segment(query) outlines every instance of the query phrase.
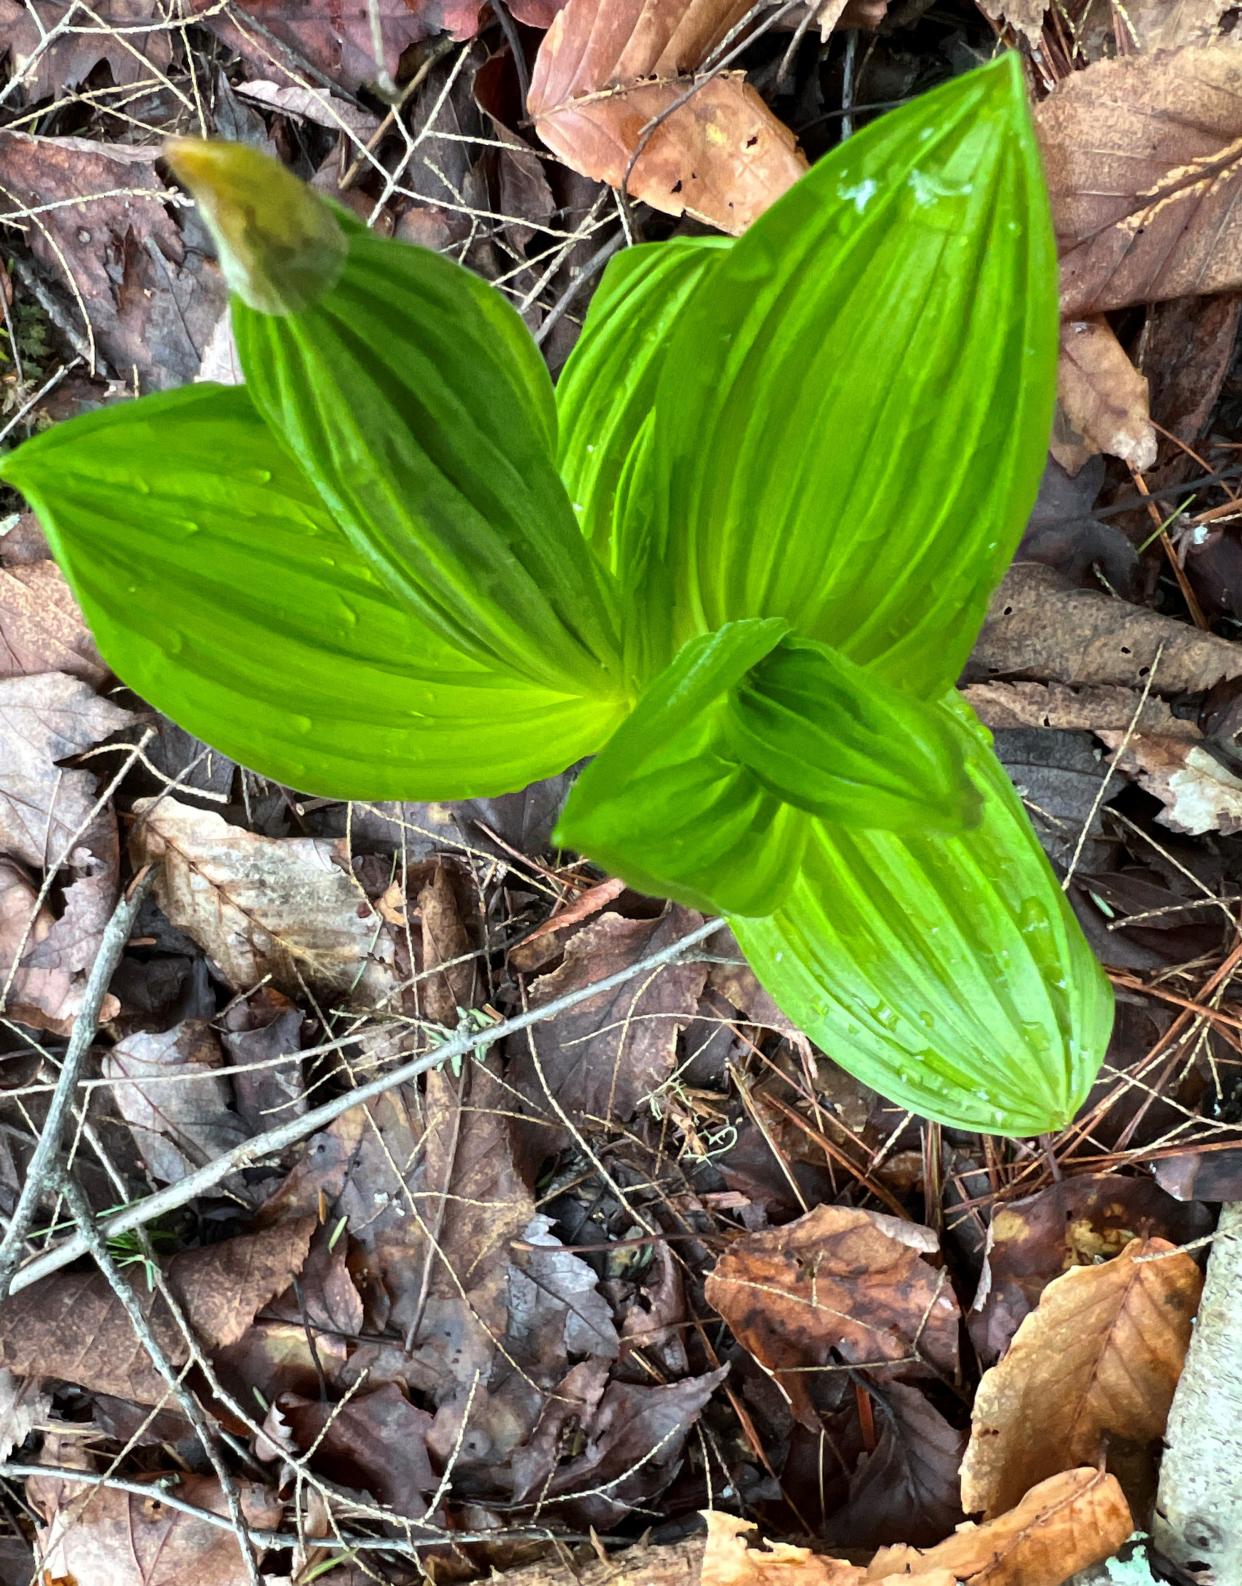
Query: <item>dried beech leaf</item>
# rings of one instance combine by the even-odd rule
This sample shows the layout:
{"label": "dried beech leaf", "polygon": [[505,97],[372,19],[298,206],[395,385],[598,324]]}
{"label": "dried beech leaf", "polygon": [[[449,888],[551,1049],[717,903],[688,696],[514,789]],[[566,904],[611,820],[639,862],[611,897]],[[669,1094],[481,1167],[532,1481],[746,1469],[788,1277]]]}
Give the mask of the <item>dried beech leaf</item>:
{"label": "dried beech leaf", "polygon": [[965,1526],[941,1544],[924,1551],[907,1547],[886,1548],[875,1556],[866,1574],[866,1582],[924,1581],[926,1572],[942,1571],[964,1586],[1063,1586],[1074,1574],[1114,1554],[1131,1533],[1134,1521],[1117,1479],[1094,1469],[1077,1469],[1056,1475],[1034,1487],[1015,1508],[999,1518],[977,1526]]}
{"label": "dried beech leaf", "polygon": [[[1120,458],[1141,472],[1156,463],[1158,439],[1149,415],[1148,383],[1132,363],[1106,320],[1099,317],[1086,320],[1069,320],[1062,324],[1058,384],[1059,400],[1064,417],[1085,444],[1086,455],[1074,460],[1079,467],[1087,456],[1103,453]],[[1053,456],[1072,473],[1078,470],[1059,450],[1054,437]]]}
{"label": "dried beech leaf", "polygon": [[329,841],[309,838],[271,839],[227,823],[220,815],[167,798],[136,801],[131,850],[136,864],[161,862],[155,894],[167,918],[204,948],[233,988],[246,990],[267,976],[290,995],[298,995],[304,984],[333,994],[350,993],[356,1003],[379,1005],[394,983],[393,947],[360,888],[337,862],[338,848]]}
{"label": "dried beech leaf", "polygon": [[824,1204],[788,1225],[738,1237],[722,1256],[707,1281],[706,1296],[740,1342],[782,1385],[800,1422],[815,1430],[821,1427],[812,1396],[816,1367],[831,1371],[830,1353],[834,1351],[853,1365],[876,1369],[893,1365],[905,1376],[931,1367],[952,1375],[957,1361],[958,1308],[944,1271],[933,1268],[924,1258],[939,1251],[937,1238],[929,1229],[882,1214]]}
{"label": "dried beech leaf", "polygon": [[[1118,1254],[1137,1237],[1167,1239],[1175,1244],[1188,1244],[1211,1230],[1213,1219],[1205,1206],[1176,1200],[1149,1179],[1103,1174],[1065,1179],[1023,1200],[1009,1202],[996,1210],[989,1228],[985,1263],[977,1296],[967,1319],[975,1349],[985,1366],[995,1364],[1050,1282],[1074,1266],[1089,1266]],[[1207,1161],[1223,1154],[1210,1152]]]}
{"label": "dried beech leaf", "polygon": [[[63,1378],[90,1390],[146,1404],[160,1403],[169,1390],[135,1333],[125,1310],[100,1272],[56,1274],[0,1304],[0,1364],[19,1376]],[[201,1342],[210,1349],[229,1345],[241,1338],[262,1306],[286,1288],[302,1267],[317,1220],[306,1217],[173,1256],[165,1268],[167,1280]],[[180,1366],[189,1358],[184,1336],[159,1293],[149,1288],[140,1273],[130,1279],[154,1334],[173,1366]]]}
{"label": "dried beech leaf", "polygon": [[1203,1280],[1194,1260],[1162,1239],[1134,1240],[1117,1258],[1101,1265],[1074,1268],[1047,1286],[1035,1311],[1023,1321],[1005,1358],[982,1377],[974,1406],[971,1437],[962,1466],[962,1503],[967,1512],[1005,1513],[1039,1482],[1062,1471],[1097,1461],[1110,1435],[1141,1444],[1161,1437],[1189,1340]]}
{"label": "dried beech leaf", "polygon": [[540,138],[572,168],[593,179],[605,181],[671,215],[690,214],[733,234],[741,231],[807,169],[793,136],[738,73],[695,76],[712,50],[751,9],[745,0],[623,0],[602,7],[596,0],[570,0],[551,25],[537,57],[527,104]]}
{"label": "dried beech leaf", "polygon": [[866,1574],[863,1569],[846,1561],[817,1555],[808,1548],[763,1540],[757,1547],[745,1541],[745,1534],[754,1530],[753,1522],[713,1510],[705,1512],[707,1533],[702,1562],[699,1586],[858,1586]]}
{"label": "dried beech leaf", "polygon": [[1242,213],[1237,202],[1242,170],[1242,52],[1229,43],[1100,61],[1065,78],[1036,111],[1061,259],[1063,313],[1076,318],[1132,304],[1234,289],[1242,284]]}

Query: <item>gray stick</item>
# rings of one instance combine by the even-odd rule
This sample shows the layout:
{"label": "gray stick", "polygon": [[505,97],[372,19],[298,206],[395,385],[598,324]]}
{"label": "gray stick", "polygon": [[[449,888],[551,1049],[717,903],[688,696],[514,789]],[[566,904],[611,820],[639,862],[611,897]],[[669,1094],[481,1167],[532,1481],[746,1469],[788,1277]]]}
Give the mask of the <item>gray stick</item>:
{"label": "gray stick", "polygon": [[[13,1289],[26,1286],[15,1275],[22,1259],[24,1243],[36,1218],[43,1193],[53,1187],[65,1120],[89,1050],[97,1032],[103,1001],[153,877],[153,871],[139,877],[128,897],[121,897],[104,931],[97,956],[84,989],[81,1009],[76,1019],[44,1123],[28,1167],[22,1190],[0,1247],[0,1303]],[[79,1244],[77,1255],[86,1247]]]}
{"label": "gray stick", "polygon": [[[210,1190],[231,1173],[246,1168],[328,1126],[344,1113],[454,1058],[459,1058],[568,1010],[643,973],[672,962],[725,927],[725,922],[718,919],[706,922],[668,946],[607,977],[480,1032],[465,1032],[378,1078],[345,1093],[284,1124],[258,1134],[178,1182],[147,1197],[99,1224],[101,1236],[109,1240],[177,1209]],[[75,1260],[87,1249],[81,1235],[74,1235],[13,1274],[10,1292],[17,1292]]]}

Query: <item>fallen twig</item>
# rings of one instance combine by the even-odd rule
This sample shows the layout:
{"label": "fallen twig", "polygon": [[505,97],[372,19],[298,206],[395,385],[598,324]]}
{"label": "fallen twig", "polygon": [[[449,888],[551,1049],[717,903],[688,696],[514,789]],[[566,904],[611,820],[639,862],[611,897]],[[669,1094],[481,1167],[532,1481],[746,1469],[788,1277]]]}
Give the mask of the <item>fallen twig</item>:
{"label": "fallen twig", "polygon": [[43,1194],[54,1185],[65,1117],[70,1108],[87,1054],[97,1032],[101,1009],[112,978],[152,880],[151,871],[139,876],[127,896],[121,897],[103,934],[97,956],[86,983],[80,1010],[74,1025],[42,1128],[29,1164],[22,1189],[0,1246],[0,1302],[15,1288],[24,1286],[17,1278],[25,1240],[34,1222]]}
{"label": "fallen twig", "polygon": [[[570,1009],[641,974],[679,959],[686,951],[725,928],[721,920],[710,920],[668,945],[605,978],[483,1030],[463,1032],[426,1053],[279,1126],[260,1133],[179,1181],[120,1211],[98,1225],[105,1240],[143,1226],[201,1196],[232,1173],[247,1168],[328,1126],[343,1114],[452,1059],[459,1058]],[[18,1292],[78,1258],[87,1247],[78,1233],[13,1273],[6,1292]],[[88,994],[99,970],[98,962],[88,983]]]}

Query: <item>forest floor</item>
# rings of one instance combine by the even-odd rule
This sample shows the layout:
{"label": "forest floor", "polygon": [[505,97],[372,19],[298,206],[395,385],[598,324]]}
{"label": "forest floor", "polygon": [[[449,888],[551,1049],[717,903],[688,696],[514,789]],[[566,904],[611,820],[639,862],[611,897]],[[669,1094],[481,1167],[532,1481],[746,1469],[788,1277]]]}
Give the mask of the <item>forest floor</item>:
{"label": "forest floor", "polygon": [[[87,409],[192,380],[237,380],[221,279],[199,219],[160,155],[169,134],[227,137],[270,151],[383,233],[451,253],[511,297],[559,370],[607,258],[634,241],[744,226],[845,133],[1011,43],[1025,53],[1069,284],[1057,429],[1035,515],[964,679],[1118,994],[1109,1059],[1080,1117],[1059,1136],[1024,1143],[947,1130],[896,1110],[811,1046],[762,992],[726,932],[682,948],[703,917],[637,895],[549,846],[566,778],[466,804],[343,804],[263,782],[162,718],[110,676],[25,504],[0,493],[0,1205],[5,1227],[32,1202],[0,1307],[0,1583],[74,1580],[85,1586],[442,1580],[535,1566],[533,1579],[614,1578],[598,1561],[642,1542],[642,1578],[744,1583],[791,1570],[812,1586],[883,1577],[1055,1586],[1149,1523],[1165,1430],[1220,1203],[1242,1200],[1242,534],[1242,230],[1230,221],[1242,179],[1242,53],[1220,0],[837,0],[749,6],[726,0],[568,0],[527,0],[0,0],[0,448]],[[624,140],[709,82],[723,95],[711,116],[754,119],[754,158],[720,155],[710,117],[666,118],[648,160]],[[838,1560],[758,1561],[731,1538],[727,1514]],[[1086,212],[1060,202],[1059,175],[1079,161],[1100,175]],[[34,1157],[56,1095],[69,1102],[63,1152]],[[567,20],[610,17],[568,67]],[[716,1511],[709,1564],[701,1558],[702,1510]]]}

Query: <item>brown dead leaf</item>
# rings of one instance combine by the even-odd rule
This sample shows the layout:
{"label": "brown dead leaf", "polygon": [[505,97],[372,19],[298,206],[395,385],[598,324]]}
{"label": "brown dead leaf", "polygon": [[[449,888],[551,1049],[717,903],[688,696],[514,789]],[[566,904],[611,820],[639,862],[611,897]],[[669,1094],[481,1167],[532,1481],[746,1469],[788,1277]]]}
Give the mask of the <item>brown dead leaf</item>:
{"label": "brown dead leaf", "polygon": [[866,1573],[865,1581],[890,1586],[905,1580],[924,1581],[925,1573],[940,1571],[963,1586],[1061,1586],[1078,1572],[1113,1555],[1131,1534],[1134,1524],[1127,1502],[1116,1479],[1095,1469],[1077,1469],[1056,1475],[1034,1487],[1012,1511],[978,1526],[968,1525],[937,1546],[924,1551],[909,1547],[890,1547],[877,1554]]}
{"label": "brown dead leaf", "polygon": [[1089,6],[1076,30],[1079,47],[1092,60],[1119,52],[1118,37],[1122,39],[1121,52],[1169,50],[1186,45],[1205,44],[1216,36],[1223,17],[1235,0],[1114,0],[1113,4]]}
{"label": "brown dead leaf", "polygon": [[196,378],[211,331],[224,312],[226,294],[216,265],[186,245],[166,206],[170,194],[156,171],[159,148],[106,144],[75,137],[49,138],[0,129],[0,217],[25,231],[32,255],[65,304],[66,312],[88,345],[127,386],[136,378],[143,389],[172,387]]}
{"label": "brown dead leaf", "polygon": [[131,1130],[142,1159],[154,1179],[175,1184],[197,1168],[235,1148],[248,1134],[232,1105],[232,1093],[227,1079],[216,1072],[224,1063],[220,1043],[209,1021],[191,1018],[162,1033],[136,1032],[117,1042],[101,1061],[102,1077],[111,1082],[115,1106]]}
{"label": "brown dead leaf", "polygon": [[[700,1586],[857,1586],[865,1577],[865,1569],[842,1560],[818,1555],[803,1547],[760,1539],[760,1546],[751,1546],[745,1539],[745,1534],[754,1530],[754,1522],[712,1510],[706,1512],[707,1534],[700,1575]],[[946,1577],[946,1586],[956,1586],[951,1577]]]}
{"label": "brown dead leaf", "polygon": [[933,1268],[924,1258],[939,1251],[937,1238],[929,1229],[885,1215],[841,1206],[820,1205],[788,1226],[740,1236],[726,1251],[707,1280],[707,1301],[724,1317],[735,1337],[776,1379],[788,1396],[796,1418],[814,1431],[820,1424],[812,1396],[816,1371],[831,1371],[834,1351],[850,1364],[876,1370],[889,1366],[906,1375],[932,1370],[951,1375],[956,1370],[959,1312],[945,1271]]}
{"label": "brown dead leaf", "polygon": [[[1173,739],[1135,733],[1116,762],[1121,771],[1132,778],[1163,805],[1156,820],[1173,831],[1194,835],[1215,831],[1230,835],[1242,830],[1242,780],[1204,746]],[[1115,752],[1120,750],[1125,734],[1117,732],[1100,732],[1099,736]]]}
{"label": "brown dead leaf", "polygon": [[273,986],[262,986],[252,996],[232,1004],[224,1013],[222,1042],[231,1065],[240,1069],[231,1077],[236,1106],[248,1134],[258,1133],[303,1114],[308,1109],[300,1053],[303,1013]]}
{"label": "brown dead leaf", "polygon": [[427,1453],[427,1436],[432,1418],[428,1412],[411,1404],[395,1384],[386,1384],[371,1392],[358,1394],[340,1406],[286,1395],[278,1406],[302,1451],[314,1451],[313,1467],[325,1477],[350,1489],[366,1491],[397,1514],[416,1520],[426,1514],[426,1499],[439,1485]]}
{"label": "brown dead leaf", "polygon": [[1236,201],[1242,179],[1242,54],[1230,43],[1102,60],[1066,77],[1036,110],[1061,259],[1062,311],[1075,319],[1132,304],[1233,289],[1242,284],[1242,218]]}
{"label": "brown dead leaf", "polygon": [[965,1433],[952,1426],[917,1388],[894,1380],[870,1390],[878,1441],[873,1451],[864,1455],[851,1475],[848,1502],[833,1522],[833,1545],[855,1548],[874,1547],[896,1542],[925,1546],[940,1541],[964,1518],[959,1497],[959,1468],[966,1441]]}
{"label": "brown dead leaf", "polygon": [[1028,728],[1095,733],[1115,729],[1123,733],[1128,729],[1196,742],[1203,736],[1194,722],[1175,716],[1168,702],[1153,693],[1144,702],[1141,690],[1112,685],[1071,686],[1063,683],[997,682],[970,684],[961,691],[985,725],[994,731]]}
{"label": "brown dead leaf", "polygon": [[[300,0],[292,7],[287,0],[246,0],[245,15],[237,18],[217,7],[214,0],[191,0],[188,10],[203,14],[203,22],[229,48],[237,51],[264,75],[271,75],[273,50],[270,37],[295,52],[288,64],[307,63],[349,92],[376,82],[378,71],[368,0]],[[376,7],[382,43],[383,69],[390,75],[396,74],[402,53],[412,45],[445,31],[462,40],[472,37],[477,28],[482,0],[379,0]],[[244,25],[248,15],[261,25],[261,34]]]}
{"label": "brown dead leaf", "polygon": [[295,118],[307,120],[331,130],[348,132],[354,139],[365,143],[377,130],[380,121],[375,115],[326,90],[298,83],[283,83],[261,80],[239,83],[236,88],[238,96]]}
{"label": "brown dead leaf", "polygon": [[[28,1479],[26,1494],[44,1522],[37,1532],[42,1581],[68,1581],[92,1586],[183,1586],[192,1579],[196,1586],[246,1586],[249,1576],[234,1533],[165,1505],[156,1485],[147,1497],[46,1475]],[[279,1528],[284,1505],[274,1492],[250,1482],[236,1482],[244,1518],[256,1531]],[[191,1474],[178,1477],[176,1495],[199,1508],[227,1515],[226,1498],[216,1478]]]}
{"label": "brown dead leaf", "polygon": [[687,213],[736,235],[798,179],[806,168],[794,137],[739,74],[698,74],[711,52],[752,8],[746,0],[623,0],[602,7],[597,0],[568,0],[545,35],[536,60],[527,104],[541,140],[577,172],[620,188],[672,216]]}
{"label": "brown dead leaf", "polygon": [[985,1262],[976,1299],[967,1319],[975,1349],[984,1365],[994,1364],[1008,1346],[1021,1322],[1033,1311],[1048,1284],[1072,1267],[1089,1266],[1118,1254],[1134,1239],[1155,1237],[1186,1245],[1210,1230],[1211,1217],[1203,1206],[1178,1202],[1148,1179],[1102,1174],[1063,1180],[1032,1196],[998,1207],[990,1224]]}
{"label": "brown dead leaf", "polygon": [[[95,1391],[146,1404],[160,1403],[168,1387],[134,1333],[127,1313],[100,1272],[56,1274],[0,1304],[0,1364],[17,1375],[68,1380]],[[261,1307],[288,1286],[305,1261],[316,1220],[306,1217],[173,1256],[164,1268],[169,1285],[202,1343],[209,1349],[231,1345],[242,1336]],[[138,1274],[131,1281],[155,1337],[174,1367],[189,1359],[185,1339],[163,1298]]]}
{"label": "brown dead leaf", "polygon": [[[702,963],[675,963],[591,998],[558,1016],[540,1022],[510,1046],[509,1079],[528,1098],[541,1119],[539,1140],[546,1153],[555,1149],[564,1132],[549,1097],[573,1118],[605,1121],[629,1119],[674,1070],[679,1029],[695,1015],[708,970]],[[698,924],[701,916],[674,905],[657,920],[629,920],[607,912],[569,938],[561,967],[535,981],[529,999],[532,1010],[605,978],[630,963],[671,944]]]}
{"label": "brown dead leaf", "polygon": [[550,1512],[569,1525],[612,1529],[661,1492],[677,1473],[685,1441],[703,1409],[727,1375],[727,1368],[668,1384],[632,1383],[609,1379],[609,1362],[588,1360],[573,1368],[549,1396],[534,1436],[514,1452],[512,1476],[517,1500],[536,1501],[540,1512]]}
{"label": "brown dead leaf", "polygon": [[1156,687],[1164,695],[1202,692],[1223,677],[1242,676],[1242,648],[1232,641],[1196,629],[1189,624],[1095,590],[1078,589],[1053,569],[1037,563],[1020,563],[1011,568],[995,596],[969,666],[969,681],[1001,676],[1075,685],[1117,685],[1141,691],[1160,651]]}
{"label": "brown dead leaf", "polygon": [[1157,459],[1157,436],[1149,416],[1147,380],[1136,370],[1104,317],[1062,322],[1058,379],[1059,415],[1072,432],[1070,437],[1054,435],[1051,452],[1069,473],[1076,474],[1090,456],[1102,453],[1120,458],[1139,472],[1151,468]]}
{"label": "brown dead leaf", "polygon": [[0,677],[47,672],[63,672],[99,688],[109,675],[73,596],[58,566],[51,559],[0,568]]}
{"label": "brown dead leaf", "polygon": [[379,1007],[394,985],[392,942],[358,886],[342,866],[343,850],[329,841],[309,838],[271,839],[231,825],[217,814],[167,798],[136,801],[130,847],[136,864],[160,863],[155,896],[168,919],[203,948],[232,987],[245,991],[268,974],[279,988],[295,996],[304,984],[331,994],[348,995],[356,1005]]}
{"label": "brown dead leaf", "polygon": [[1031,45],[1040,45],[1044,18],[1047,7],[1047,0],[978,0],[984,13],[993,20],[1005,23],[1024,36]]}
{"label": "brown dead leaf", "polygon": [[1160,1438],[1189,1341],[1203,1280],[1195,1261],[1163,1240],[1134,1240],[1118,1257],[1101,1265],[1074,1268],[1047,1286],[1036,1309],[1023,1321],[1006,1356],[981,1379],[974,1406],[971,1437],[962,1466],[962,1503],[967,1512],[1003,1513],[1039,1482],[1059,1472],[1099,1460],[1109,1436],[1140,1444]]}
{"label": "brown dead leaf", "polygon": [[20,1447],[32,1430],[52,1413],[52,1398],[41,1390],[41,1384],[37,1378],[21,1379],[9,1371],[0,1369],[0,1460],[8,1460],[15,1448]]}
{"label": "brown dead leaf", "polygon": [[56,762],[83,752],[133,721],[132,713],[96,695],[88,683],[58,672],[0,679],[0,851],[36,868],[63,857],[83,837],[95,799],[95,778],[89,771],[61,769]]}
{"label": "brown dead leaf", "polygon": [[28,100],[42,99],[79,85],[99,63],[106,62],[117,85],[128,85],[151,79],[153,72],[165,72],[172,62],[175,23],[163,12],[157,0],[95,0],[88,12],[68,0],[0,0],[0,38],[9,46],[11,74],[22,82]]}

